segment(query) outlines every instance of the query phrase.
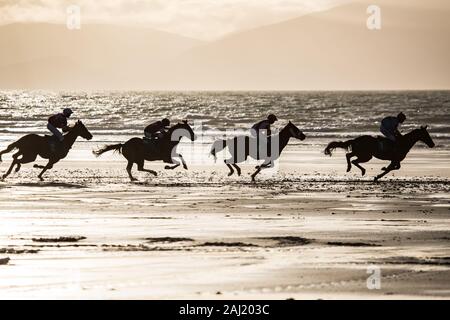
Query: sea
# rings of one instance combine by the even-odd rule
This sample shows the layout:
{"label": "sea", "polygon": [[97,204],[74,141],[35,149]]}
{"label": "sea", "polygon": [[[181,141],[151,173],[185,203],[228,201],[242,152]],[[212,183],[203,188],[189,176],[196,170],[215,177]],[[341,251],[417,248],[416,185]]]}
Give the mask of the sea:
{"label": "sea", "polygon": [[[75,92],[22,91],[0,91],[0,147],[2,148],[27,133],[47,134],[46,125],[48,117],[68,107],[75,111],[70,121],[81,120],[95,137],[91,142],[80,140],[80,145],[86,150],[106,143],[123,142],[132,137],[141,137],[145,126],[152,122],[167,117],[174,123],[186,119],[193,127],[196,134],[202,136],[201,143],[208,145],[216,138],[238,134],[245,134],[254,123],[266,118],[268,114],[276,114],[279,120],[273,127],[275,131],[283,127],[289,121],[293,122],[307,137],[306,141],[292,140],[292,146],[305,146],[322,150],[327,141],[349,139],[366,134],[375,135],[379,134],[380,121],[386,116],[396,115],[401,111],[406,114],[407,120],[401,129],[404,133],[423,125],[428,125],[429,131],[439,149],[450,150],[450,91],[427,91],[351,92],[308,92],[304,91],[288,92],[153,92],[149,91]],[[425,148],[426,145],[418,144],[418,148]]]}

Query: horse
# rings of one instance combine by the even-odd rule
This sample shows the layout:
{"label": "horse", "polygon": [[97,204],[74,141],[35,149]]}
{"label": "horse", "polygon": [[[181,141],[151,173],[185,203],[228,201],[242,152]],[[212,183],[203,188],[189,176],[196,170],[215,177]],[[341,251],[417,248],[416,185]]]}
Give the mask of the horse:
{"label": "horse", "polygon": [[[352,164],[359,168],[363,177],[367,171],[359,164],[370,161],[374,157],[383,160],[390,160],[391,162],[388,166],[382,168],[383,172],[375,177],[374,182],[378,180],[393,170],[399,170],[401,161],[405,158],[413,146],[419,141],[424,142],[429,148],[433,148],[435,144],[431,138],[427,130],[427,126],[423,126],[419,129],[415,129],[399,138],[398,142],[395,143],[383,137],[374,137],[366,135],[357,138],[353,140],[349,140],[344,142],[330,142],[324,151],[325,154],[331,156],[334,149],[342,148],[352,152],[346,153],[347,165],[347,172],[350,172]],[[358,157],[354,160],[350,159],[355,156]]]}
{"label": "horse", "polygon": [[181,164],[173,158],[176,157],[180,159],[184,169],[188,169],[183,157],[181,154],[176,153],[176,147],[179,143],[182,137],[189,138],[192,142],[197,138],[187,121],[184,121],[173,126],[165,133],[163,137],[157,140],[147,141],[141,138],[133,138],[122,144],[108,145],[98,150],[94,150],[93,152],[97,157],[108,151],[116,151],[123,155],[128,161],[126,169],[131,181],[136,181],[137,179],[133,177],[131,171],[134,163],[137,163],[138,171],[149,172],[155,176],[158,174],[153,170],[144,169],[144,164],[145,160],[150,161],[154,161],[161,160],[166,163],[175,164],[172,166],[166,165],[165,169],[173,170]]}
{"label": "horse", "polygon": [[74,126],[70,128],[68,133],[64,135],[64,140],[56,146],[54,153],[51,149],[50,143],[54,143],[51,140],[57,139],[53,136],[40,136],[36,134],[28,134],[11,144],[4,150],[0,152],[0,163],[2,154],[8,153],[18,148],[18,152],[13,155],[13,161],[7,172],[3,175],[1,180],[4,180],[11,172],[15,165],[17,165],[15,172],[19,171],[22,164],[30,163],[35,161],[38,155],[44,159],[48,159],[48,163],[44,166],[34,165],[35,168],[41,168],[42,170],[38,176],[41,181],[43,181],[43,174],[48,170],[52,168],[54,164],[65,158],[79,136],[87,140],[91,140],[93,136],[79,119]]}
{"label": "horse", "polygon": [[[274,154],[269,154],[269,152],[265,152],[265,154],[261,154],[259,146],[260,144],[257,137],[239,136],[226,140],[218,140],[214,142],[209,153],[217,160],[216,154],[227,147],[231,154],[231,158],[224,161],[230,171],[227,176],[230,176],[234,174],[233,166],[236,170],[239,177],[241,174],[241,168],[236,164],[246,160],[249,156],[256,160],[265,160],[262,164],[255,167],[256,171],[251,176],[252,182],[255,182],[255,176],[260,173],[261,170],[268,168],[272,168],[276,159],[277,160],[288,143],[291,137],[301,140],[306,138],[304,134],[290,121],[277,135],[267,137],[267,150],[275,149]],[[240,151],[242,152],[238,152],[238,146],[241,146]]]}

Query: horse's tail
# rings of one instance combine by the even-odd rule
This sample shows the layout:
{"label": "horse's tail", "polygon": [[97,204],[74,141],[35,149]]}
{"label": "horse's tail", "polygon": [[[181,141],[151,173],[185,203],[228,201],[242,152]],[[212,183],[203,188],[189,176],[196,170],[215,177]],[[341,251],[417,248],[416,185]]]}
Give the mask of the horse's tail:
{"label": "horse's tail", "polygon": [[213,144],[210,151],[210,156],[211,154],[214,158],[215,163],[217,159],[217,155],[216,154],[224,149],[227,145],[226,140],[218,140],[213,143]]}
{"label": "horse's tail", "polygon": [[8,153],[12,151],[17,148],[18,148],[18,142],[20,141],[17,141],[11,144],[4,150],[0,152],[0,162],[2,162],[1,156],[6,153]]}
{"label": "horse's tail", "polygon": [[93,154],[98,157],[99,156],[106,152],[112,151],[113,150],[120,153],[122,152],[122,147],[123,149],[124,144],[116,144],[114,145],[109,145],[105,146],[102,148],[97,150],[93,150]]}
{"label": "horse's tail", "polygon": [[342,148],[348,150],[350,150],[351,146],[352,146],[353,140],[350,140],[342,142],[340,141],[334,141],[328,144],[329,145],[325,148],[324,153],[325,155],[332,156],[332,152],[337,148]]}

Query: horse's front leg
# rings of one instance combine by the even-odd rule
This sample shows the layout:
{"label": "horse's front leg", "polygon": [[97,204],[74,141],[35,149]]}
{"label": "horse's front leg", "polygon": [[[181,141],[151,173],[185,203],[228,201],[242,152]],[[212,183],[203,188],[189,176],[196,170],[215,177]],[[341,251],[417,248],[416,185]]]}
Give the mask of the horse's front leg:
{"label": "horse's front leg", "polygon": [[42,181],[44,180],[42,176],[43,176],[44,173],[48,170],[53,168],[53,165],[58,161],[50,160],[49,161],[38,176],[38,178]]}
{"label": "horse's front leg", "polygon": [[268,168],[272,168],[274,165],[272,161],[270,160],[266,160],[264,163],[259,166],[255,167],[258,169],[251,175],[252,181],[253,182],[255,182],[255,176],[261,172],[261,170]]}
{"label": "horse's front leg", "polygon": [[188,168],[186,163],[182,155],[181,154],[177,154],[178,157],[180,158],[184,169],[187,170]]}
{"label": "horse's front leg", "polygon": [[[167,170],[172,170],[178,167],[179,165],[180,167],[180,162],[176,161],[175,159],[171,158],[170,163],[174,163],[174,165],[172,166],[166,165],[165,168]],[[169,162],[168,160],[167,162]]]}
{"label": "horse's front leg", "polygon": [[396,161],[392,161],[389,165],[388,167],[381,168],[383,169],[381,170],[385,171],[375,177],[374,179],[375,183],[377,181],[383,177],[390,172],[394,170],[397,170],[401,168],[400,162]]}
{"label": "horse's front leg", "polygon": [[401,168],[401,166],[400,161],[391,161],[391,162],[388,167],[382,167],[381,171],[382,170],[384,171],[389,170],[397,170]]}

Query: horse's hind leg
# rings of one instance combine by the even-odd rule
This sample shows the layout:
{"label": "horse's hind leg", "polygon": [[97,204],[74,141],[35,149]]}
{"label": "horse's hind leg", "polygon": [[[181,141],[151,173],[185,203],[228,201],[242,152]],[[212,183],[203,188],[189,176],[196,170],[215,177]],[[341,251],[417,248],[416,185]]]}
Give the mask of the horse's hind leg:
{"label": "horse's hind leg", "polygon": [[133,162],[132,161],[128,161],[128,163],[126,169],[128,174],[131,181],[136,181],[137,179],[133,177],[131,172],[133,164]]}
{"label": "horse's hind leg", "polygon": [[234,171],[232,166],[231,165],[231,164],[225,162],[227,161],[224,161],[228,168],[229,168],[230,172],[229,171],[228,176],[230,176],[234,174]]}
{"label": "horse's hind leg", "polygon": [[346,156],[348,166],[347,168],[347,172],[350,172],[351,168],[351,162],[350,160],[355,154],[351,152],[352,153],[347,153]]}
{"label": "horse's hind leg", "polygon": [[[13,169],[15,165],[18,165],[19,160],[16,159],[22,154],[19,151],[12,156],[13,158],[13,160],[9,168],[6,173],[2,176],[2,180],[3,180],[8,176],[9,176]],[[20,166],[19,167],[20,169]]]}
{"label": "horse's hind leg", "polygon": [[137,162],[138,166],[138,171],[151,173],[152,174],[155,176],[157,176],[157,172],[153,171],[154,170],[145,169],[144,166],[144,160]]}
{"label": "horse's hind leg", "polygon": [[7,175],[8,177],[11,172],[13,168],[17,163],[17,159],[14,159],[11,164],[11,165],[6,173],[3,175],[1,180],[2,180],[6,179]]}
{"label": "horse's hind leg", "polygon": [[35,154],[24,154],[21,159],[18,160],[17,167],[16,166],[15,172],[18,172],[20,169],[22,164],[24,164],[32,162],[36,160],[37,155]]}
{"label": "horse's hind leg", "polygon": [[239,176],[241,175],[241,168],[236,164],[232,164],[232,166],[236,169],[238,177]]}
{"label": "horse's hind leg", "polygon": [[16,148],[15,144],[12,144],[8,146],[7,149],[4,150],[0,152],[0,162],[2,162],[2,155],[10,152]]}
{"label": "horse's hind leg", "polygon": [[362,172],[362,176],[364,176],[366,172],[366,169],[362,167],[359,163],[364,163],[369,161],[373,157],[369,156],[371,157],[360,157],[350,162],[353,164],[358,167],[361,171]]}

